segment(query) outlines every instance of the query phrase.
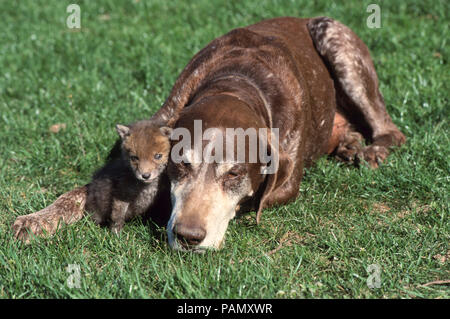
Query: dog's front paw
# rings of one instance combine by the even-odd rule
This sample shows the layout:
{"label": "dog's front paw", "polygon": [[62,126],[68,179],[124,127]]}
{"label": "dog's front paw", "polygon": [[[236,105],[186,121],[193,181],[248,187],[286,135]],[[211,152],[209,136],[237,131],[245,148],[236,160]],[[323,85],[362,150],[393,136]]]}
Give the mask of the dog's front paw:
{"label": "dog's front paw", "polygon": [[17,217],[12,226],[15,238],[24,241],[25,243],[29,243],[34,234],[36,236],[40,236],[47,232],[48,232],[49,225],[48,224],[43,217],[38,215],[31,214]]}

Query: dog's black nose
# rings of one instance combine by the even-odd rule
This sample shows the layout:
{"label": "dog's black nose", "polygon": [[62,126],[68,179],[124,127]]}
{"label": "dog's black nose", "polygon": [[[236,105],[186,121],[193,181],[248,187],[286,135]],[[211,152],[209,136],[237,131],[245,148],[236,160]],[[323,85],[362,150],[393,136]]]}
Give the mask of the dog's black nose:
{"label": "dog's black nose", "polygon": [[147,173],[149,174],[142,174],[142,178],[146,180],[150,178],[151,174]]}
{"label": "dog's black nose", "polygon": [[174,233],[176,236],[180,244],[186,248],[190,246],[195,246],[201,243],[205,237],[206,235],[206,231],[201,227],[188,227],[180,223],[177,223],[174,228]]}

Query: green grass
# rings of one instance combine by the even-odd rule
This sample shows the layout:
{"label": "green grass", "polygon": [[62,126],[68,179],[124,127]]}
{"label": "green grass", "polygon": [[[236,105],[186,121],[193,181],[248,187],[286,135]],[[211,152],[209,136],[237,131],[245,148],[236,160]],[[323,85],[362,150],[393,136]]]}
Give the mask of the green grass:
{"label": "green grass", "polygon": [[[229,1],[46,1],[27,0],[11,4],[7,0],[0,3],[0,156],[0,298],[376,298],[450,298],[449,285],[422,285],[430,281],[450,279],[449,174],[450,166],[449,117],[449,1],[380,1],[382,26],[379,30],[366,28],[367,5],[375,1],[265,1],[261,0]],[[12,239],[10,227],[17,216],[42,209],[62,193],[87,182],[92,172],[101,165],[116,137],[113,125],[149,117],[162,105],[179,73],[193,55],[214,38],[234,28],[272,17],[285,15],[301,17],[327,15],[347,24],[366,42],[373,56],[388,109],[394,121],[408,138],[407,144],[392,155],[387,163],[377,170],[349,168],[332,159],[324,158],[306,172],[298,199],[294,203],[263,212],[261,226],[255,227],[254,212],[230,223],[224,250],[203,255],[176,252],[169,249],[164,229],[152,230],[138,220],[126,225],[120,238],[86,220],[62,228],[54,237],[38,240],[27,246]],[[81,32],[70,32],[66,26],[66,6],[74,2],[81,6]],[[380,289],[369,289],[366,282],[370,274],[366,270],[371,263],[381,266]],[[78,264],[81,270],[81,288],[67,287],[68,264]],[[49,132],[49,126],[64,122],[67,127],[56,134]]]}

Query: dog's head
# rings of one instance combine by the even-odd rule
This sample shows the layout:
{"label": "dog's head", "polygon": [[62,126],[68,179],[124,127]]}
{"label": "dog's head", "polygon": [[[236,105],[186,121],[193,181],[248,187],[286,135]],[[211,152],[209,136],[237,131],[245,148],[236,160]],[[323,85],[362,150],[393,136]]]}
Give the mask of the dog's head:
{"label": "dog's head", "polygon": [[[231,96],[221,95],[205,98],[184,110],[177,123],[173,133],[171,159],[168,165],[168,173],[171,183],[171,198],[173,207],[167,230],[170,245],[176,249],[199,251],[210,248],[221,248],[229,222],[235,215],[241,204],[256,198],[258,211],[260,212],[271,190],[282,181],[277,177],[283,168],[283,158],[279,163],[277,150],[269,135],[259,134],[261,128],[268,129],[262,118],[258,117],[246,104]],[[242,142],[242,132],[244,137]]]}

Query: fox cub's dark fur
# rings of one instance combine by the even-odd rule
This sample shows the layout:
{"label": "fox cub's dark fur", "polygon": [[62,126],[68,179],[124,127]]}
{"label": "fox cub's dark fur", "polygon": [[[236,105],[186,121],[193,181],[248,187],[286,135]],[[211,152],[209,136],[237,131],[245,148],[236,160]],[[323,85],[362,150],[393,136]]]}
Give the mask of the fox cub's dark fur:
{"label": "fox cub's dark fur", "polygon": [[167,164],[170,150],[170,143],[169,138],[172,130],[168,127],[156,125],[150,120],[143,120],[128,126],[117,124],[116,129],[121,139],[121,155],[118,159],[112,160],[94,174],[92,182],[88,186],[88,192],[86,210],[93,213],[92,217],[98,224],[109,225],[112,230],[117,233],[121,231],[125,221],[135,216],[144,214],[156,198],[160,181],[160,176]]}

